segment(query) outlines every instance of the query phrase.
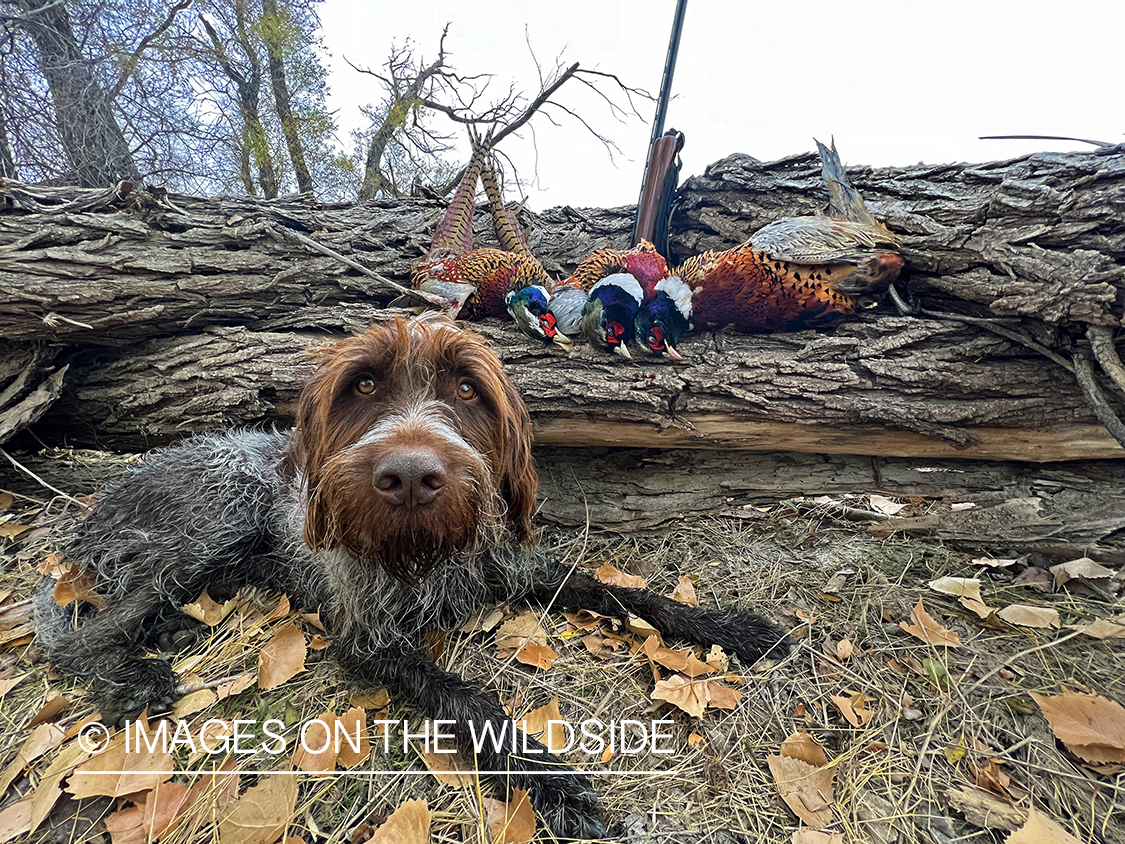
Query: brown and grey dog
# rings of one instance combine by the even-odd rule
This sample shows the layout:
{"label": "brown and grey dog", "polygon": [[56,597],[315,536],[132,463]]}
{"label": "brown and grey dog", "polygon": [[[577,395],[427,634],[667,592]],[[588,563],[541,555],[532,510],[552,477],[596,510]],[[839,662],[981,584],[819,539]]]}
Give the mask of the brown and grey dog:
{"label": "brown and grey dog", "polygon": [[[163,642],[183,625],[180,608],[206,589],[218,595],[245,584],[282,591],[309,609],[319,609],[333,638],[336,657],[351,680],[365,686],[383,685],[426,718],[452,720],[459,744],[469,747],[471,728],[512,729],[495,695],[441,669],[418,651],[420,635],[428,628],[451,627],[486,602],[532,596],[612,616],[641,615],[668,637],[721,646],[750,662],[784,640],[773,624],[745,610],[716,611],[687,606],[645,591],[608,586],[570,571],[536,548],[532,520],[537,479],[531,455],[531,429],[527,409],[482,338],[441,318],[390,321],[326,349],[299,400],[296,429],[291,432],[238,431],[202,436],[156,452],[108,490],[85,521],[69,554],[92,570],[107,607],[83,624],[45,643],[56,669],[92,681],[102,717],[116,721],[166,710],[177,696],[178,678],[166,661],[143,657],[142,647]],[[587,778],[568,769],[530,738],[531,753],[513,756],[487,748],[476,759],[482,771],[508,771],[507,784],[529,790],[540,819],[558,836],[590,838],[605,835],[601,809]]]}

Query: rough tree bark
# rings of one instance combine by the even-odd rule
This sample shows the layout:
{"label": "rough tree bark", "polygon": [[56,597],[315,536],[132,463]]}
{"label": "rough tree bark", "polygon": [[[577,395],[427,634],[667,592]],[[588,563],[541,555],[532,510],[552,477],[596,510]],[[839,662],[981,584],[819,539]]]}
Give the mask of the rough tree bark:
{"label": "rough tree bark", "polygon": [[[323,340],[323,332],[362,327],[392,294],[375,281],[301,245],[290,233],[305,233],[393,280],[404,281],[443,211],[438,202],[386,201],[350,206],[240,198],[201,200],[142,191],[101,193],[38,189],[8,183],[0,232],[0,334],[14,341],[52,340],[72,346],[59,360],[71,366],[64,397],[41,426],[47,436],[136,447],[225,423],[285,418],[303,348]],[[868,314],[831,332],[748,337],[721,332],[697,335],[684,344],[687,366],[650,358],[631,366],[584,348],[567,358],[495,323],[481,326],[503,355],[535,418],[539,443],[587,446],[681,446],[862,454],[1010,458],[1040,461],[1123,456],[1122,450],[1087,409],[1070,371],[1022,345],[971,324]],[[1125,205],[1125,151],[1115,148],[1090,153],[1039,155],[991,165],[852,170],[853,180],[881,216],[905,235],[910,289],[930,307],[1008,315],[1019,336],[1065,352],[1084,341],[1086,325],[1121,326],[1125,232],[1117,222]],[[823,204],[818,161],[809,153],[766,165],[744,156],[730,156],[684,186],[672,229],[674,257],[733,245],[778,215],[818,212]],[[599,245],[627,245],[633,209],[583,210],[560,208],[532,218],[531,246],[552,272],[563,273]]]}

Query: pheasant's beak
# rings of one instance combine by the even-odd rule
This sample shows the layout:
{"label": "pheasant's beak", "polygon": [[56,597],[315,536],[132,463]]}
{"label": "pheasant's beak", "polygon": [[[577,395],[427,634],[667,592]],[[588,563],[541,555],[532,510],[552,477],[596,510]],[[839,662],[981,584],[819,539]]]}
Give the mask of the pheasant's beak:
{"label": "pheasant's beak", "polygon": [[613,352],[630,361],[633,359],[625,343],[619,343],[613,347]]}
{"label": "pheasant's beak", "polygon": [[668,355],[671,358],[678,361],[683,361],[686,359],[671,344],[666,342],[665,345],[665,351]]}
{"label": "pheasant's beak", "polygon": [[554,344],[567,351],[571,351],[573,347],[573,341],[568,337],[560,332],[557,332],[551,339]]}

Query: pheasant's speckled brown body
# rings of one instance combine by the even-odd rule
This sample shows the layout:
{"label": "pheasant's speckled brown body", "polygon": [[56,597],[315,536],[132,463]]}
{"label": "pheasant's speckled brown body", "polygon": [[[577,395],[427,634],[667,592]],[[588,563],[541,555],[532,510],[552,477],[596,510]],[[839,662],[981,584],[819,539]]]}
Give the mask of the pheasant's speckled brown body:
{"label": "pheasant's speckled brown body", "polygon": [[433,253],[426,260],[415,265],[412,271],[412,286],[426,290],[436,282],[459,284],[471,284],[477,288],[461,308],[459,317],[471,320],[489,317],[509,318],[506,302],[507,294],[531,285],[548,286],[549,280],[539,262],[529,255],[485,247],[459,253],[450,250]]}
{"label": "pheasant's speckled brown body", "polygon": [[618,273],[627,273],[634,276],[644,291],[646,299],[650,298],[657,282],[668,276],[668,268],[665,260],[651,243],[642,240],[637,246],[628,250],[605,248],[596,250],[579,264],[569,278],[561,284],[573,286],[588,293],[596,283],[608,276]]}
{"label": "pheasant's speckled brown body", "polygon": [[825,327],[854,312],[863,294],[877,295],[896,278],[903,265],[902,259],[893,252],[879,253],[862,259],[857,263],[805,264],[777,259],[755,248],[751,241],[731,250],[705,253],[689,259],[674,272],[692,289],[692,321],[696,328],[719,328],[728,325],[745,332],[771,332]]}

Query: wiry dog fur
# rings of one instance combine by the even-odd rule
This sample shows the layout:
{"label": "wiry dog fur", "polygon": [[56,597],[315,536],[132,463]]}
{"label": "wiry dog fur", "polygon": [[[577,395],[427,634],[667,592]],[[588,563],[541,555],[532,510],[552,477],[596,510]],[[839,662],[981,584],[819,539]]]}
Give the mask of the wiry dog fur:
{"label": "wiry dog fur", "polygon": [[[772,624],[744,610],[714,611],[683,605],[641,590],[611,587],[569,572],[535,547],[531,523],[537,480],[532,460],[528,412],[483,339],[440,318],[391,321],[322,351],[318,369],[301,394],[294,432],[239,431],[203,436],[155,453],[110,489],[85,521],[69,555],[91,568],[107,607],[78,628],[45,643],[58,670],[92,680],[103,718],[121,720],[167,709],[177,697],[178,678],[165,661],[143,657],[141,649],[182,626],[180,608],[205,590],[221,595],[246,584],[285,592],[309,609],[318,609],[333,638],[336,657],[349,677],[367,686],[384,685],[426,717],[451,721],[461,745],[469,746],[469,723],[492,723],[497,735],[508,718],[493,695],[439,668],[418,652],[420,634],[428,628],[452,626],[485,602],[557,594],[556,605],[614,615],[637,614],[669,636],[722,647],[751,662],[784,639]],[[534,753],[517,757],[487,749],[476,759],[481,770],[508,770],[507,783],[530,791],[537,813],[557,836],[601,837],[605,832],[600,808],[587,779],[562,765],[532,738],[526,741]],[[527,773],[547,767],[559,773],[544,777]]]}

